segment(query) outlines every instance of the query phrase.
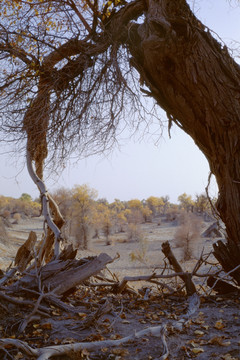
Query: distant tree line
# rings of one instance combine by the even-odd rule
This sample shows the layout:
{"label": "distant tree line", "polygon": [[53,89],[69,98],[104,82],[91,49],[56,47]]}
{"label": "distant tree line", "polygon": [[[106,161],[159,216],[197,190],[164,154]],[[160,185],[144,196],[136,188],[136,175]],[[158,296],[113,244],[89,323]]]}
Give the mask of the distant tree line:
{"label": "distant tree line", "polygon": [[[178,204],[174,204],[169,201],[169,196],[163,196],[159,197],[153,196],[143,200],[135,199],[124,201],[117,199],[110,203],[105,198],[99,198],[96,190],[85,184],[75,186],[71,189],[61,188],[57,189],[52,195],[58,205],[65,220],[65,224],[63,230],[65,238],[74,241],[76,246],[82,248],[87,249],[90,239],[104,236],[107,244],[111,244],[110,235],[114,233],[126,232],[128,240],[138,240],[139,236],[139,224],[156,221],[160,226],[162,221],[176,221],[180,216],[181,212],[189,212],[204,216],[212,216],[211,207],[206,194],[196,195],[195,199],[185,193],[178,197]],[[19,199],[8,197],[0,196],[0,216],[7,221],[16,222],[25,217],[40,216],[41,212],[41,206],[38,199],[33,201],[29,194],[23,193]]]}
{"label": "distant tree line", "polygon": [[38,199],[33,200],[31,196],[27,193],[23,193],[20,197],[21,198],[16,199],[11,197],[0,196],[0,215],[6,222],[12,220],[16,222],[17,222],[21,219],[28,217],[40,216],[41,212],[41,209],[40,200]]}

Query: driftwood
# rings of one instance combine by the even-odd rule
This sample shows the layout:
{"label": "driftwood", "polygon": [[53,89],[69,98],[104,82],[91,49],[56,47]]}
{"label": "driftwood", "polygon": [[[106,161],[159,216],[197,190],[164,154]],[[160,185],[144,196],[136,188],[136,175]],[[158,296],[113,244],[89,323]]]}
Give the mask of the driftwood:
{"label": "driftwood", "polygon": [[100,341],[86,342],[55,346],[44,347],[38,349],[30,347],[27,343],[20,340],[5,338],[7,339],[0,339],[0,345],[4,346],[9,345],[15,346],[25,354],[29,356],[33,357],[39,360],[46,360],[52,358],[50,357],[59,356],[71,353],[77,353],[84,350],[93,351],[99,350],[102,348],[113,347],[120,346],[127,343],[131,341],[137,341],[144,337],[151,337],[153,336],[161,338],[163,343],[163,349],[162,354],[159,360],[165,360],[169,354],[165,337],[166,325],[160,325],[162,326],[151,327],[134,333],[130,335],[120,339],[114,340],[106,340]]}
{"label": "driftwood", "polygon": [[[107,264],[112,262],[113,260],[110,256],[102,252],[99,256],[88,259],[82,260],[54,260],[39,269],[38,275],[40,279],[42,287],[50,290],[54,290],[55,295],[61,295],[80,284],[87,279],[92,276],[104,269]],[[8,288],[12,291],[17,291],[26,288],[27,290],[32,289],[37,289],[39,280],[36,274],[36,269],[33,269],[29,272],[13,285]]]}
{"label": "driftwood", "polygon": [[174,269],[175,272],[181,274],[180,277],[184,282],[186,287],[187,295],[190,296],[197,292],[194,284],[192,280],[192,275],[189,273],[185,273],[175,257],[171,249],[170,245],[168,241],[167,241],[162,244],[162,251],[168,260],[170,264]]}

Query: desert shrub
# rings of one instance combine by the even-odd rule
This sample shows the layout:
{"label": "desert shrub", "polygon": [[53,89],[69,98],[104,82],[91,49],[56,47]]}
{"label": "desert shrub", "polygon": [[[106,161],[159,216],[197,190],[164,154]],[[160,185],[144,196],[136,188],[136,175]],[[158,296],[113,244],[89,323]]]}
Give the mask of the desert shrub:
{"label": "desert shrub", "polygon": [[179,224],[180,224],[175,233],[174,239],[175,239],[176,246],[180,247],[183,259],[184,260],[188,260],[192,258],[194,254],[194,250],[195,250],[197,246],[197,242],[200,238],[201,226],[202,221],[199,217],[191,213],[188,213],[184,211],[179,217]]}
{"label": "desert shrub", "polygon": [[130,223],[129,225],[128,223],[127,236],[128,241],[141,241],[143,238],[143,234],[140,228],[139,224]]}
{"label": "desert shrub", "polygon": [[141,211],[141,210],[133,208],[132,208],[128,214],[127,216],[128,220],[128,224],[129,223],[136,225],[142,223],[144,218],[143,219],[143,215]]}
{"label": "desert shrub", "polygon": [[10,211],[8,210],[4,210],[2,214],[2,215],[5,219],[9,219],[11,215]]}
{"label": "desert shrub", "polygon": [[176,208],[171,208],[167,210],[166,217],[166,221],[169,222],[173,222],[177,220],[179,214],[179,210]]}
{"label": "desert shrub", "polygon": [[129,254],[131,262],[132,261],[137,261],[141,263],[146,265],[147,264],[149,259],[148,259],[147,255],[148,249],[148,245],[146,239],[144,239],[143,236],[139,243],[139,247],[133,251]]}
{"label": "desert shrub", "polygon": [[21,218],[21,217],[20,213],[16,213],[13,215],[14,223],[18,224]]}

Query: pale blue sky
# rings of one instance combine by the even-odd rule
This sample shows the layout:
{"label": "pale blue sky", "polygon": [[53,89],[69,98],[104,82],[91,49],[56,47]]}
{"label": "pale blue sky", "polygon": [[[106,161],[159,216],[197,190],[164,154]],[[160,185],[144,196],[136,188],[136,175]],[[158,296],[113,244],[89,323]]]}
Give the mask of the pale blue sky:
{"label": "pale blue sky", "polygon": [[[47,177],[47,186],[50,191],[62,186],[70,188],[77,184],[82,184],[86,183],[97,190],[100,197],[104,197],[111,201],[115,198],[126,200],[134,198],[144,199],[150,196],[162,196],[169,195],[172,202],[176,202],[179,195],[185,192],[194,196],[203,192],[207,184],[209,169],[207,161],[190,138],[175,126],[172,131],[172,139],[168,138],[167,131],[165,131],[162,138],[156,146],[150,136],[140,142],[138,138],[123,141],[120,150],[116,148],[108,157],[94,156],[81,161],[76,165],[68,166],[63,173],[56,176]],[[240,6],[236,6],[238,0],[233,0],[229,6],[229,0],[197,0],[188,2],[193,4],[198,17],[209,27],[213,30],[228,44],[233,40],[239,41],[240,48]],[[18,198],[24,191],[35,197],[39,196],[38,191],[32,182],[24,166],[24,159],[7,156],[3,154],[0,157],[1,164],[0,187],[0,194]],[[211,196],[217,196],[217,188],[213,181],[211,188]],[[238,48],[235,43],[231,48]]]}

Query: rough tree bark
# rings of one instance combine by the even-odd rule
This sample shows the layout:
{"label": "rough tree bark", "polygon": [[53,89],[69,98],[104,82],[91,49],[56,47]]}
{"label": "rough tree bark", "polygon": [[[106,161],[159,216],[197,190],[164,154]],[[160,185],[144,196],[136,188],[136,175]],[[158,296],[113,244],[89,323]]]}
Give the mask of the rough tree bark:
{"label": "rough tree bark", "polygon": [[[209,30],[194,16],[185,0],[149,0],[147,7],[147,14],[143,24],[134,24],[130,31],[130,49],[132,56],[132,63],[140,74],[142,79],[151,91],[149,95],[154,97],[159,105],[166,111],[169,119],[169,128],[173,121],[194,139],[196,144],[206,157],[209,163],[211,171],[215,176],[219,187],[219,197],[217,203],[217,210],[226,226],[227,238],[227,243],[220,242],[214,246],[214,254],[226,271],[230,270],[240,264],[240,136],[240,67],[229,54],[227,48],[214,39]],[[233,273],[235,280],[240,284],[240,270]]]}

